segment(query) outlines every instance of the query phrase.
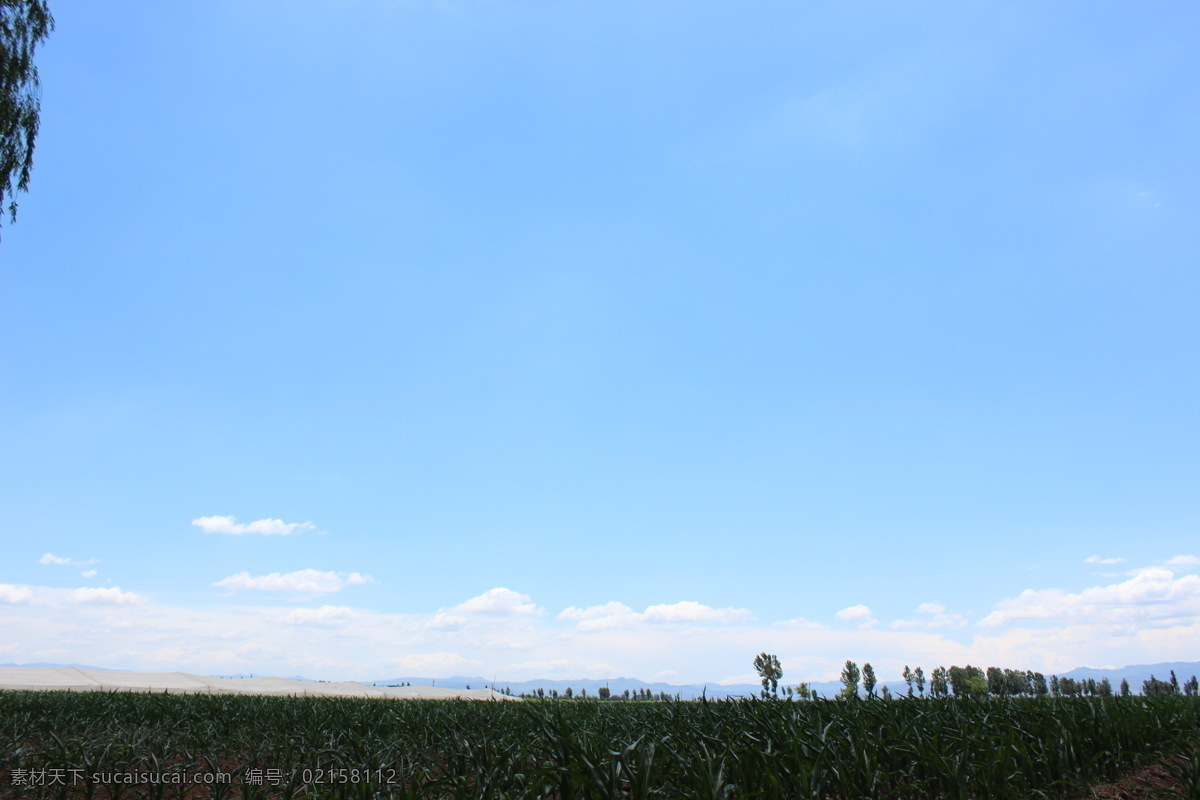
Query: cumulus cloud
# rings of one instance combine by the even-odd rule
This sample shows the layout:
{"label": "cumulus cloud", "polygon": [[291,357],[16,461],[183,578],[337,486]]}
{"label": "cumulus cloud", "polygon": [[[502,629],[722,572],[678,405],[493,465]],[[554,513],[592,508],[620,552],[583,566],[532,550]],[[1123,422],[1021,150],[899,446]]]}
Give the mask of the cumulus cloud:
{"label": "cumulus cloud", "polygon": [[202,529],[207,534],[245,535],[249,534],[266,535],[292,535],[307,530],[314,530],[315,526],[312,522],[292,523],[287,523],[280,519],[263,519],[248,523],[237,523],[234,516],[207,516],[192,520],[191,524]]}
{"label": "cumulus cloud", "polygon": [[1123,557],[1111,557],[1103,558],[1098,555],[1092,555],[1085,559],[1083,563],[1092,564],[1097,564],[1110,565],[1124,562],[1126,559]]}
{"label": "cumulus cloud", "polygon": [[143,598],[135,593],[122,591],[119,587],[95,588],[76,588],[66,598],[72,603],[109,605],[113,604],[129,604],[142,602]]}
{"label": "cumulus cloud", "polygon": [[348,586],[374,582],[372,577],[355,572],[351,573],[323,572],[311,568],[284,574],[272,573],[260,576],[252,576],[244,571],[215,582],[211,585],[232,590],[250,590],[325,594],[339,591]]}
{"label": "cumulus cloud", "polygon": [[532,603],[529,595],[519,593],[503,587],[491,589],[476,597],[470,599],[451,609],[461,613],[490,615],[494,616],[531,615],[541,614],[542,610]]}
{"label": "cumulus cloud", "polygon": [[39,559],[38,563],[44,565],[81,566],[85,566],[99,562],[99,559],[80,560],[64,557],[57,556],[52,553],[47,552]]}
{"label": "cumulus cloud", "polygon": [[930,603],[923,603],[918,606],[917,611],[920,614],[937,614],[945,612],[945,607],[938,603],[928,602]]}
{"label": "cumulus cloud", "polygon": [[8,584],[0,584],[0,603],[12,604],[23,603],[32,599],[33,594],[31,588],[24,586],[19,586]]}
{"label": "cumulus cloud", "polygon": [[1021,621],[1037,620],[1067,622],[1073,621],[1110,624],[1164,625],[1200,618],[1200,576],[1190,575],[1177,578],[1172,570],[1155,567],[1135,571],[1129,579],[1117,584],[1087,588],[1077,594],[1058,589],[1026,590],[1016,597],[999,602],[991,613],[979,623],[980,627],[997,627]]}
{"label": "cumulus cloud", "polygon": [[1193,555],[1177,555],[1163,562],[1166,565],[1171,566],[1188,567],[1200,565],[1200,557]]}
{"label": "cumulus cloud", "polygon": [[289,624],[300,625],[330,625],[342,621],[356,619],[362,615],[350,608],[326,605],[316,609],[297,609],[291,612],[286,616],[284,621]]}
{"label": "cumulus cloud", "polygon": [[572,606],[559,613],[558,619],[576,621],[578,631],[598,631],[626,627],[637,624],[717,623],[722,624],[753,620],[755,616],[749,610],[729,607],[716,609],[694,601],[682,601],[672,604],[649,605],[641,614],[622,603],[613,601],[606,604],[581,608]]}

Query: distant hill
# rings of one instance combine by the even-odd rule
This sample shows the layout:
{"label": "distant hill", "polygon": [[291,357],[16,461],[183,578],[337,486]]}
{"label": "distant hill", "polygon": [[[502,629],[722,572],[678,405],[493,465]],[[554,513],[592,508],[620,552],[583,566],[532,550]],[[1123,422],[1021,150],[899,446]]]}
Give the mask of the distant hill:
{"label": "distant hill", "polygon": [[1107,677],[1114,687],[1118,687],[1122,679],[1128,680],[1131,688],[1136,693],[1140,693],[1142,683],[1154,677],[1160,680],[1169,680],[1171,671],[1174,671],[1178,680],[1181,685],[1193,675],[1200,676],[1200,662],[1165,662],[1151,665],[1134,665],[1111,669],[1098,669],[1083,667],[1064,673],[1058,677],[1067,677],[1077,680],[1088,678],[1099,680]]}

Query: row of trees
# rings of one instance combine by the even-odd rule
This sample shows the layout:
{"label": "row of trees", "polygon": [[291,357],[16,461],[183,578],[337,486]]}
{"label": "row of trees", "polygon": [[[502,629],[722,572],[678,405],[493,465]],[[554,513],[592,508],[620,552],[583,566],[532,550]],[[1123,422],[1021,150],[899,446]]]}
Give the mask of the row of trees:
{"label": "row of trees", "polygon": [[1149,680],[1143,682],[1143,695],[1150,696],[1170,696],[1183,694],[1184,696],[1195,697],[1200,696],[1200,683],[1194,675],[1182,685],[1182,691],[1174,670],[1170,670],[1170,681],[1157,680],[1152,674]]}
{"label": "row of trees", "polygon": [[[1076,679],[1052,676],[1048,680],[1041,672],[967,666],[936,667],[928,677],[920,666],[911,669],[906,664],[902,673],[909,698],[984,697],[1055,697],[1132,695],[1128,680],[1123,680],[1116,692],[1109,679]],[[562,700],[679,701],[680,695],[645,688],[614,693],[605,685],[590,696],[584,687],[577,692],[568,686],[564,691],[539,689],[521,694],[521,698]],[[778,657],[764,652],[754,658],[754,667],[762,682],[761,697],[765,699],[818,699],[818,692],[805,682],[794,686],[780,686],[783,673]],[[872,665],[865,662],[861,668],[852,660],[847,660],[841,674],[842,689],[836,696],[841,699],[859,699],[864,692],[867,699],[892,699],[891,690],[885,685],[880,685]],[[1200,686],[1195,675],[1181,685],[1172,670],[1169,682],[1152,677],[1141,685],[1144,696],[1200,696]],[[512,689],[492,686],[496,691],[512,696]]]}
{"label": "row of trees", "polygon": [[[956,697],[979,697],[1112,696],[1115,692],[1108,678],[1098,680],[1051,676],[1049,680],[1040,672],[989,667],[985,670],[969,665],[962,667],[956,665],[948,668],[938,666],[928,677],[928,696],[933,698]],[[891,699],[891,690],[885,685],[880,687],[871,663],[864,663],[861,670],[853,660],[846,660],[840,679],[843,686],[837,697],[844,699],[860,698],[860,686],[867,699]],[[778,658],[773,654],[760,653],[753,662],[762,682],[761,696],[765,699],[780,699],[779,684],[782,674]],[[1172,670],[1170,682],[1152,678],[1143,682],[1142,694],[1148,696],[1180,695],[1200,697],[1200,687],[1194,675],[1181,686]],[[926,676],[921,666],[911,670],[906,664],[901,675],[907,685],[907,697],[926,697]],[[793,688],[785,686],[783,694],[786,698],[813,699],[818,694],[805,683]],[[1128,680],[1123,679],[1119,689],[1120,696],[1130,696],[1132,692]]]}

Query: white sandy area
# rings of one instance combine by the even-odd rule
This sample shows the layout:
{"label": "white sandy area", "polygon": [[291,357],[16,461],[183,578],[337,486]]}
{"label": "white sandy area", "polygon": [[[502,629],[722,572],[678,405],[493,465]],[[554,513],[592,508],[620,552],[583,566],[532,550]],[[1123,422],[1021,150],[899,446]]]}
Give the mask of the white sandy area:
{"label": "white sandy area", "polygon": [[70,667],[0,667],[0,690],[164,692],[183,694],[226,694],[325,697],[361,697],[385,699],[432,699],[519,700],[488,689],[457,690],[423,685],[396,687],[383,687],[351,682],[317,682],[271,677],[237,678],[217,678],[178,672],[157,673],[99,670]]}

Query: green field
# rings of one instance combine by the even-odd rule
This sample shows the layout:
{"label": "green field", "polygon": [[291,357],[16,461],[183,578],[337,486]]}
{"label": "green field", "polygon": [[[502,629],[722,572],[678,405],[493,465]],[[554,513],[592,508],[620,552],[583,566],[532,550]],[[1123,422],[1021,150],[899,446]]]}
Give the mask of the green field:
{"label": "green field", "polygon": [[503,703],[0,691],[0,796],[10,798],[95,798],[99,800],[213,798],[687,798],[1061,798],[1081,796],[1086,785],[1116,778],[1140,765],[1187,752],[1200,738],[1200,700],[1188,697],[1107,697],[769,702],[548,702]]}

